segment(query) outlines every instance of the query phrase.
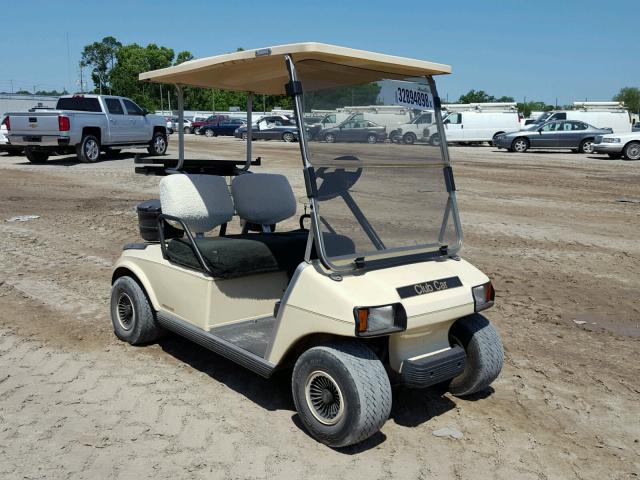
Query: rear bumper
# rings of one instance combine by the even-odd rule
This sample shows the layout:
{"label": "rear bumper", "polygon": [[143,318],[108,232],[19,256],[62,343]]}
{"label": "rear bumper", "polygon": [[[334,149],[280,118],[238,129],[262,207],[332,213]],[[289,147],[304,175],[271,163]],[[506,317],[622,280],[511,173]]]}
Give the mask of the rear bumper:
{"label": "rear bumper", "polygon": [[9,135],[9,140],[11,145],[25,147],[33,147],[34,149],[43,148],[49,148],[66,147],[70,145],[70,138],[66,136],[50,135]]}
{"label": "rear bumper", "polygon": [[623,143],[600,143],[598,144],[593,144],[593,149],[594,153],[621,153],[623,148]]}
{"label": "rear bumper", "polygon": [[402,365],[401,373],[401,377],[403,384],[411,388],[425,388],[451,379],[459,375],[464,371],[466,363],[466,355],[463,349],[457,345],[451,348],[428,356],[405,360]]}

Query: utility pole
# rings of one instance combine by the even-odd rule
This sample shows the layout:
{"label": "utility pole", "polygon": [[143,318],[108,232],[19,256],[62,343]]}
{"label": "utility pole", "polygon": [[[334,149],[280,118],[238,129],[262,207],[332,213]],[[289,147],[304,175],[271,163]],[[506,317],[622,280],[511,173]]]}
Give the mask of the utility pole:
{"label": "utility pole", "polygon": [[162,84],[160,84],[160,88],[161,104],[161,110],[163,115],[164,115],[163,100]]}
{"label": "utility pole", "polygon": [[11,78],[10,83],[10,88],[12,94],[14,92],[13,85],[13,81]]}
{"label": "utility pole", "polygon": [[79,64],[80,72],[80,93],[84,93],[83,88],[83,63],[81,60]]}

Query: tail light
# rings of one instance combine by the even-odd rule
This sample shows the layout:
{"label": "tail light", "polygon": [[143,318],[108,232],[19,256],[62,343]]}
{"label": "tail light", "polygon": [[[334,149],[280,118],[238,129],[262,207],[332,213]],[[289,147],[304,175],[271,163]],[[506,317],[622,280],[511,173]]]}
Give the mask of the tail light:
{"label": "tail light", "polygon": [[63,132],[71,130],[70,129],[70,122],[69,117],[63,116],[58,116],[59,130],[59,131]]}
{"label": "tail light", "polygon": [[7,130],[10,130],[10,120],[9,116],[6,116],[2,123],[5,125]]}

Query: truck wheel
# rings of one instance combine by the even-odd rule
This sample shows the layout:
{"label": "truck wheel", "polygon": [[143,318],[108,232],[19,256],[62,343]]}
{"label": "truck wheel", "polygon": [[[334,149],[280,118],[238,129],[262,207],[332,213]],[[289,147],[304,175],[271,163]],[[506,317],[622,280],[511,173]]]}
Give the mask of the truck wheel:
{"label": "truck wheel", "polygon": [[435,146],[440,146],[441,142],[439,134],[435,134],[431,136],[429,140],[430,145]]}
{"label": "truck wheel", "polygon": [[206,129],[202,130],[201,129],[201,133],[203,133],[206,137],[210,137],[210,138],[215,136],[215,134],[213,130],[209,128]]}
{"label": "truck wheel", "polygon": [[475,314],[458,319],[448,332],[451,345],[460,345],[466,352],[466,365],[463,373],[451,380],[448,388],[451,393],[457,396],[464,396],[479,392],[487,388],[498,376],[503,366],[504,356],[501,339],[497,331],[483,315]]}
{"label": "truck wheel", "polygon": [[165,154],[167,149],[167,140],[165,135],[161,132],[155,132],[147,150],[150,155],[156,155],[160,156]]}
{"label": "truck wheel", "polygon": [[120,340],[136,345],[153,342],[161,336],[163,329],[157,324],[154,311],[143,289],[132,277],[122,276],[114,282],[111,292],[111,317],[115,334]]}
{"label": "truck wheel", "polygon": [[417,141],[417,138],[415,134],[411,132],[407,132],[403,137],[403,141],[405,144],[412,145]]}
{"label": "truck wheel", "polygon": [[200,132],[200,127],[195,127],[194,132],[193,130],[194,134],[198,135],[202,132]]}
{"label": "truck wheel", "polygon": [[294,402],[300,419],[310,434],[319,441],[332,447],[342,447],[363,441],[378,431],[387,420],[391,410],[392,394],[389,379],[381,362],[369,348],[361,343],[344,341],[331,343],[309,349],[299,357],[294,367],[292,378],[292,390]]}
{"label": "truck wheel", "polygon": [[76,147],[76,153],[77,157],[81,162],[88,163],[93,163],[99,160],[101,146],[99,140],[93,135],[85,135],[82,139],[80,143]]}
{"label": "truck wheel", "polygon": [[39,151],[27,148],[25,150],[25,155],[29,162],[39,164],[37,163],[42,163],[46,162],[50,154],[44,151]]}
{"label": "truck wheel", "polygon": [[623,150],[624,156],[627,160],[635,161],[636,160],[640,160],[640,142],[631,142],[625,146]]}
{"label": "truck wheel", "polygon": [[584,154],[588,154],[593,153],[593,139],[583,139],[579,146],[579,151]]}
{"label": "truck wheel", "polygon": [[285,132],[282,137],[283,141],[289,143],[293,142],[295,141],[295,137],[293,133],[289,132]]}
{"label": "truck wheel", "polygon": [[527,138],[523,137],[517,137],[513,142],[510,151],[516,151],[514,152],[522,153],[526,152],[529,148],[529,142]]}

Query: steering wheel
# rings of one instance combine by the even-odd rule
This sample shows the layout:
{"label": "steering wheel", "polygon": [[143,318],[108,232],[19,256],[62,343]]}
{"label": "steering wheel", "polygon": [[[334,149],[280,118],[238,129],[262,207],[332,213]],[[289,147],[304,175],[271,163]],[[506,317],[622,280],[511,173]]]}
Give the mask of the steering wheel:
{"label": "steering wheel", "polygon": [[[356,167],[351,169],[331,167],[321,167],[315,170],[316,177],[322,179],[322,183],[317,190],[318,199],[322,201],[333,199],[346,193],[359,179],[363,171],[362,167]],[[334,160],[357,161],[360,160],[354,156],[340,156]]]}

